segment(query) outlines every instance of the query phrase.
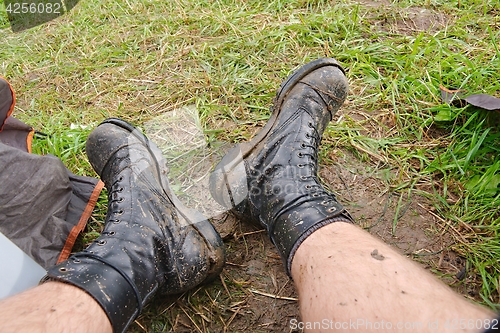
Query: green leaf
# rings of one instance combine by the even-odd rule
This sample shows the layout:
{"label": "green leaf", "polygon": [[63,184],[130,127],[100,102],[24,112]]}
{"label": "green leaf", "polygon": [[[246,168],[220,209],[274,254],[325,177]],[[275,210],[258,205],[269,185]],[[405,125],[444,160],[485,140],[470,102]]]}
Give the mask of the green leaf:
{"label": "green leaf", "polygon": [[455,114],[449,109],[441,109],[434,117],[435,121],[440,122],[447,122],[452,121],[456,118],[456,114]]}

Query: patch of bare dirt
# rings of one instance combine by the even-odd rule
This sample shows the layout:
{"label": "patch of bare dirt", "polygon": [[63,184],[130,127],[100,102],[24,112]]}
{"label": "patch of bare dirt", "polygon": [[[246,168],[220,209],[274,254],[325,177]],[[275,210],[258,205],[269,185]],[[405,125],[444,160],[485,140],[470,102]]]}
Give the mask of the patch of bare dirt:
{"label": "patch of bare dirt", "polygon": [[371,9],[376,8],[383,9],[378,17],[372,17],[374,28],[380,31],[392,33],[398,33],[410,35],[416,32],[428,32],[433,33],[445,28],[450,22],[450,18],[445,14],[428,8],[420,7],[411,7],[405,8],[393,6],[389,1],[357,0],[354,2]]}
{"label": "patch of bare dirt", "polygon": [[452,250],[455,240],[450,233],[442,232],[447,223],[435,213],[431,201],[423,196],[414,194],[409,196],[406,192],[400,193],[393,190],[390,185],[390,178],[397,175],[389,168],[379,168],[373,163],[360,161],[350,151],[341,151],[342,155],[334,166],[323,168],[320,172],[321,178],[338,194],[338,198],[356,219],[360,226],[396,249],[403,255],[420,262],[427,268],[446,274],[446,283],[457,284],[457,289],[463,292],[463,285],[452,276],[458,275],[464,269],[465,261],[458,257]]}
{"label": "patch of bare dirt", "polygon": [[[393,20],[387,20],[387,24],[384,25],[392,31],[390,32],[397,32],[405,34],[410,34],[414,32],[427,32],[434,33],[444,28],[448,25],[449,21],[448,17],[444,14],[429,9],[418,7],[411,7],[401,12],[399,17]],[[385,23],[379,22],[383,25]]]}

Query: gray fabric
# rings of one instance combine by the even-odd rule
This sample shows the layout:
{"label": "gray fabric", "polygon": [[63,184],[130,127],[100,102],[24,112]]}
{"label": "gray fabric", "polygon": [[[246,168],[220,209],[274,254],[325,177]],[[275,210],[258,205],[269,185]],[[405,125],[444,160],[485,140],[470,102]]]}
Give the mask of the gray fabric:
{"label": "gray fabric", "polygon": [[10,116],[15,100],[14,93],[6,80],[0,77],[0,231],[42,266],[47,269],[68,256],[79,232],[84,227],[97,199],[102,186],[97,186],[99,180],[88,177],[76,176],[67,169],[57,157],[33,155],[28,153],[31,149],[31,139],[34,131],[32,127]]}
{"label": "gray fabric", "polygon": [[32,127],[11,116],[6,119],[2,132],[0,130],[0,142],[27,152],[30,150],[30,143],[28,142],[28,138],[33,129]]}
{"label": "gray fabric", "polygon": [[0,143],[0,231],[9,238],[43,267],[47,268],[55,264],[59,256],[60,252],[73,225],[65,221],[73,191],[66,169],[63,164],[58,158],[49,155],[41,156],[27,153],[15,148]]}
{"label": "gray fabric", "polygon": [[500,110],[500,98],[496,98],[496,97],[485,94],[474,94],[476,95],[471,95],[465,98],[464,98],[469,104],[488,110],[492,111],[496,110]]}
{"label": "gray fabric", "polygon": [[9,85],[6,80],[0,77],[0,130],[2,129],[4,122],[8,116],[10,114],[8,114],[14,101],[13,93]]}
{"label": "gray fabric", "polygon": [[79,176],[72,173],[66,169],[67,174],[69,178],[71,189],[72,187],[72,195],[69,203],[67,209],[67,214],[65,220],[72,225],[70,226],[76,225],[79,221],[84,211],[89,203],[89,199],[91,196],[98,182],[98,179],[83,176]]}

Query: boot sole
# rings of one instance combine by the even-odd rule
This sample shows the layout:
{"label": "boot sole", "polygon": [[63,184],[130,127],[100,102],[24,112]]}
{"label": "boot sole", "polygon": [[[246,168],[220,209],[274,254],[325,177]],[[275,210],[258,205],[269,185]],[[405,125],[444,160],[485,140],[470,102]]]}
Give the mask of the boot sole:
{"label": "boot sole", "polygon": [[187,208],[178,198],[171,189],[167,179],[161,175],[161,168],[158,161],[162,154],[159,148],[151,146],[151,141],[140,131],[136,127],[122,119],[116,118],[108,118],[100,124],[111,124],[124,129],[129,132],[142,142],[154,159],[156,169],[158,178],[161,182],[162,188],[164,193],[178,213],[202,235],[210,252],[210,259],[212,266],[209,271],[204,283],[208,283],[218,277],[225,263],[225,255],[224,244],[219,234],[212,224],[199,212],[193,209]]}
{"label": "boot sole", "polygon": [[[245,158],[249,156],[255,148],[258,145],[264,140],[276,123],[281,111],[281,107],[288,94],[297,83],[310,73],[317,69],[328,66],[334,66],[341,70],[345,76],[345,72],[341,65],[334,58],[322,58],[306,64],[294,72],[282,83],[277,91],[275,100],[271,109],[271,115],[265,126],[248,142],[239,144],[230,150],[216,166],[210,180],[210,191],[215,200],[220,204],[228,208],[234,208],[238,203],[233,200],[231,186],[228,182],[227,175],[235,171],[235,168],[240,167],[237,172],[242,173],[241,164]],[[233,212],[241,218],[246,218],[233,209]],[[228,197],[232,204],[228,204],[228,200],[224,200],[224,196]],[[245,179],[246,182],[246,175],[244,175]]]}

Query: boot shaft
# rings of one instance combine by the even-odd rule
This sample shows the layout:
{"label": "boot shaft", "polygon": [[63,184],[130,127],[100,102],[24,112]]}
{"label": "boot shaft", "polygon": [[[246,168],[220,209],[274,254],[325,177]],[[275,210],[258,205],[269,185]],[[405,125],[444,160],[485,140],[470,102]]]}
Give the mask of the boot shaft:
{"label": "boot shaft", "polygon": [[310,233],[324,225],[336,221],[352,222],[352,218],[338,202],[333,194],[325,190],[317,178],[319,145],[324,131],[334,115],[346,98],[348,90],[348,83],[343,71],[334,59],[319,59],[304,66],[290,76],[281,86],[277,93],[269,122],[250,142],[241,144],[228,153],[216,167],[211,176],[211,192],[215,199],[221,204],[229,208],[242,219],[266,228],[271,239],[282,256],[289,274],[294,251]]}
{"label": "boot shaft", "polygon": [[87,153],[89,160],[106,185],[108,192],[108,209],[104,231],[87,249],[74,255],[68,260],[49,270],[47,279],[67,282],[85,290],[100,304],[108,316],[116,332],[122,332],[135,319],[152,296],[158,292],[165,294],[181,293],[218,276],[224,264],[224,246],[220,237],[209,221],[185,208],[170,189],[166,175],[166,163],[157,147],[131,125],[119,119],[109,119],[101,124],[90,135],[87,142]]}

